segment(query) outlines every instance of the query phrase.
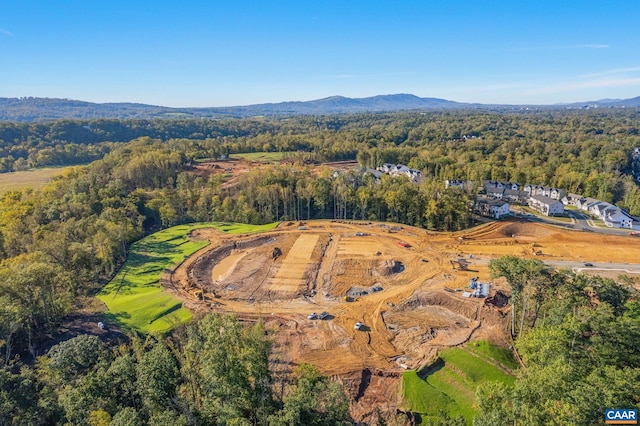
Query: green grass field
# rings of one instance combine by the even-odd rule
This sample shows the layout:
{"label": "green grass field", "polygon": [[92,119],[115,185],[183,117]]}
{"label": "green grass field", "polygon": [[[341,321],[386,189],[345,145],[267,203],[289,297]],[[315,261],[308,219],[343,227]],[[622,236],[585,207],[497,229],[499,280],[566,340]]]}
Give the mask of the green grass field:
{"label": "green grass field", "polygon": [[499,381],[509,385],[513,384],[515,378],[494,365],[497,364],[507,371],[518,367],[509,350],[491,345],[487,342],[479,342],[478,346],[470,344],[464,348],[451,348],[441,352],[439,360],[429,368],[423,376],[414,370],[403,373],[402,389],[403,399],[408,409],[427,417],[438,417],[442,411],[453,417],[462,415],[470,425],[475,413],[474,405],[476,388],[483,383],[493,381]]}
{"label": "green grass field", "polygon": [[282,160],[286,154],[291,154],[293,153],[281,152],[254,152],[252,153],[242,153],[234,154],[230,155],[230,158],[239,159],[245,159],[249,161],[264,162],[277,162]]}
{"label": "green grass field", "polygon": [[191,241],[188,237],[190,230],[204,228],[216,228],[225,232],[237,234],[259,232],[272,229],[278,224],[255,225],[220,223],[200,223],[188,225],[182,225],[163,230],[142,239],[132,245],[126,262],[118,273],[96,296],[105,303],[108,309],[107,315],[124,327],[144,332],[164,332],[191,319],[191,313],[183,307],[181,301],[166,291],[160,284],[160,279],[166,270],[173,268],[201,248],[207,245],[207,241]]}
{"label": "green grass field", "polygon": [[20,190],[27,187],[30,187],[38,189],[43,187],[51,181],[52,177],[62,174],[67,168],[43,168],[41,169],[0,174],[0,194],[2,194],[12,190]]}
{"label": "green grass field", "polygon": [[466,348],[473,353],[476,353],[494,360],[501,364],[503,366],[514,371],[519,366],[510,349],[493,345],[485,341],[479,341],[477,342],[468,342]]}

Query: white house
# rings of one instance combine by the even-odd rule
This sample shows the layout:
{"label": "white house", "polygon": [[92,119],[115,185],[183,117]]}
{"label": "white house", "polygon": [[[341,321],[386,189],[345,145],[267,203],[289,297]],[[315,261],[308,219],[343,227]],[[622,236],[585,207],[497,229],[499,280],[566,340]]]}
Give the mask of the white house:
{"label": "white house", "polygon": [[520,189],[520,185],[518,183],[510,182],[494,181],[490,180],[487,180],[483,181],[483,186],[486,191],[489,188],[509,189],[514,190],[518,190]]}
{"label": "white house", "polygon": [[565,191],[561,189],[555,188],[550,188],[549,193],[549,197],[556,200],[561,200],[565,195]]}
{"label": "white house", "polygon": [[564,213],[564,205],[559,201],[546,196],[536,195],[532,195],[529,199],[529,207],[547,216],[559,215]]}
{"label": "white house", "polygon": [[416,169],[411,169],[405,165],[401,164],[394,165],[392,164],[386,163],[376,169],[378,171],[389,175],[394,177],[404,175],[411,179],[413,182],[417,182],[421,177],[421,171]]}
{"label": "white house", "polygon": [[410,173],[410,170],[406,165],[400,164],[393,166],[389,172],[392,175],[397,175]]}
{"label": "white house", "polygon": [[465,189],[465,181],[463,180],[445,180],[445,188],[456,187],[463,189]]}
{"label": "white house", "polygon": [[499,219],[509,214],[510,212],[510,205],[504,201],[498,200],[483,199],[479,199],[476,204],[475,210],[480,214],[486,216],[492,217],[496,219]]}
{"label": "white house", "polygon": [[491,215],[497,219],[499,219],[507,215],[509,215],[510,211],[510,205],[506,202],[497,200],[490,203],[490,211]]}
{"label": "white house", "polygon": [[619,208],[614,206],[614,207],[606,210],[605,215],[602,219],[603,219],[606,225],[610,227],[624,228],[633,229],[633,218],[627,214]]}
{"label": "white house", "polygon": [[579,209],[585,211],[589,211],[589,207],[599,202],[600,201],[593,198],[587,197],[586,198],[582,198],[578,200],[577,199],[576,205]]}
{"label": "white house", "polygon": [[386,163],[376,169],[385,173],[390,173],[391,169],[395,166],[394,165],[389,163]]}
{"label": "white house", "polygon": [[584,199],[582,198],[585,198],[578,194],[568,193],[570,194],[565,195],[561,200],[564,205],[576,206],[577,207],[580,200]]}

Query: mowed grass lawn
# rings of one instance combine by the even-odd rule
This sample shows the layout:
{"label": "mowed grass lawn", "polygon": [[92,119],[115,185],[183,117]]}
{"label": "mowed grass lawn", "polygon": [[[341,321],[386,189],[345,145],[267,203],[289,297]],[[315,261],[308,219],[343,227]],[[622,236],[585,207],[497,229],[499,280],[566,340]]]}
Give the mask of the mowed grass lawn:
{"label": "mowed grass lawn", "polygon": [[37,189],[44,187],[55,176],[63,174],[67,168],[43,168],[40,169],[0,174],[0,195],[9,191],[16,190],[20,190],[27,187],[31,187]]}
{"label": "mowed grass lawn", "polygon": [[144,332],[162,332],[167,331],[179,324],[189,321],[192,317],[190,312],[182,306],[182,302],[163,288],[159,280],[167,269],[174,268],[186,258],[209,243],[205,241],[192,241],[187,236],[193,229],[206,228],[216,228],[225,232],[238,234],[267,231],[274,228],[278,224],[255,225],[220,223],[200,223],[188,225],[179,225],[148,236],[131,245],[126,262],[118,273],[96,296],[107,305],[107,315],[124,327]]}
{"label": "mowed grass lawn", "polygon": [[[476,347],[469,346],[465,348],[451,348],[441,352],[439,360],[431,367],[423,379],[416,370],[403,373],[402,385],[404,402],[409,410],[419,413],[423,416],[437,418],[442,411],[453,417],[462,415],[470,425],[475,413],[474,405],[476,389],[480,384],[491,381],[499,381],[511,386],[515,380],[514,376],[503,372],[517,366],[508,350],[496,347],[486,342],[480,342],[480,346]],[[496,367],[495,364],[501,365],[502,369]]]}

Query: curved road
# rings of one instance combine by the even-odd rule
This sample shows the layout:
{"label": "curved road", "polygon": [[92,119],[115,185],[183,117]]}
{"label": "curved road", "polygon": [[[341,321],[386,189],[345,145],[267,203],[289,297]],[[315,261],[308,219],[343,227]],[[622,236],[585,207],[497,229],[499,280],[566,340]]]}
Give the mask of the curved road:
{"label": "curved road", "polygon": [[583,213],[575,210],[567,210],[567,214],[571,217],[571,223],[550,217],[527,214],[521,214],[514,211],[510,213],[517,218],[534,222],[543,223],[559,226],[569,229],[586,231],[612,235],[629,235],[631,229],[612,228],[596,226],[592,219]]}

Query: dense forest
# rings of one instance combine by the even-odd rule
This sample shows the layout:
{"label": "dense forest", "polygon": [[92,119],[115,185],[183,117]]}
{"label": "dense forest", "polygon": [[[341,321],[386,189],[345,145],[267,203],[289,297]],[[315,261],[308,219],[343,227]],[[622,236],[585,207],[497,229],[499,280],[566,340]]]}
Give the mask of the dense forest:
{"label": "dense forest", "polygon": [[631,155],[634,148],[640,145],[639,113],[637,109],[628,110],[548,111],[505,113],[474,111],[455,111],[419,113],[363,114],[336,116],[305,116],[285,119],[207,120],[98,120],[76,121],[65,120],[48,123],[0,123],[0,172],[46,166],[80,164],[101,158],[120,144],[143,136],[164,142],[187,160],[218,157],[222,154],[264,151],[306,152],[319,162],[355,159],[364,167],[375,167],[385,163],[401,163],[422,171],[424,175],[439,181],[447,179],[468,179],[478,184],[485,179],[501,179],[556,187],[617,204],[635,214],[640,214],[637,191],[632,175],[638,168]]}
{"label": "dense forest", "polygon": [[[134,336],[122,347],[110,348],[93,338],[75,338],[44,353],[43,344],[65,317],[112,277],[126,257],[128,245],[155,230],[181,223],[204,221],[234,221],[253,223],[320,218],[386,220],[438,230],[461,230],[473,224],[468,205],[475,193],[444,188],[443,179],[468,179],[478,184],[486,178],[555,186],[617,204],[635,214],[640,214],[640,194],[632,176],[636,170],[631,151],[640,144],[637,110],[503,114],[487,112],[448,112],[309,117],[274,120],[65,121],[37,124],[0,123],[0,167],[5,171],[48,165],[91,164],[70,168],[42,190],[11,191],[0,196],[0,364],[0,424],[337,424],[348,419],[340,390],[308,366],[301,369],[285,394],[275,395],[270,385],[274,379],[265,368],[269,345],[263,329],[242,329],[230,318],[208,317],[168,336]],[[636,296],[626,285],[547,270],[542,264],[503,259],[492,264],[496,276],[506,276],[512,287],[513,333],[525,366],[514,388],[485,388],[479,394],[478,405],[488,425],[489,419],[506,418],[509,424],[593,424],[594,410],[582,412],[581,398],[638,403],[637,377],[638,315]],[[297,153],[287,163],[268,166],[245,173],[236,185],[225,185],[223,175],[199,176],[188,166],[196,160],[235,152],[278,151]],[[379,181],[359,170],[336,174],[330,167],[309,167],[302,159],[319,161],[356,159],[363,168],[398,162],[423,171],[421,183],[385,176]],[[243,359],[223,359],[216,345],[236,345],[229,355]],[[224,363],[202,366],[193,351]],[[601,383],[610,383],[611,395],[598,394]],[[556,408],[565,414],[556,423],[549,413]],[[211,332],[223,322],[231,335]],[[172,373],[162,377],[152,374],[160,366]],[[311,388],[325,399],[309,398]],[[586,422],[570,422],[579,413]]]}

